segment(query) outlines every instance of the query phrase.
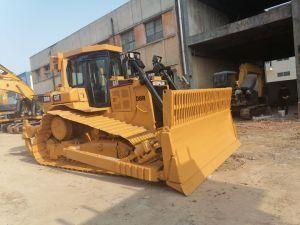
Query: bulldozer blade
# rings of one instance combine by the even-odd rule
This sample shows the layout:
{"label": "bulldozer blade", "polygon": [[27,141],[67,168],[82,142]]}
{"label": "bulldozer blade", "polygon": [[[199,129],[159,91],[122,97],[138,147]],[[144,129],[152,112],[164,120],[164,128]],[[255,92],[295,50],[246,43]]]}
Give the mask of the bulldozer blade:
{"label": "bulldozer blade", "polygon": [[197,187],[201,183],[231,155],[240,145],[238,140],[235,126],[233,122],[230,109],[231,93],[231,88],[226,88],[222,89],[183,90],[174,91],[170,90],[165,91],[163,98],[163,104],[164,128],[161,134],[161,143],[163,151],[164,171],[164,176],[169,186],[186,195],[190,195]]}

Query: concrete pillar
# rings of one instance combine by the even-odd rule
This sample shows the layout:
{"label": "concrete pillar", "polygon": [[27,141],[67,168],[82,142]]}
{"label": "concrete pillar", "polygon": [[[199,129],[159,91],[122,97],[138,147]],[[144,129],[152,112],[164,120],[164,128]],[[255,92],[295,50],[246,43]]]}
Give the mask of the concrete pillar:
{"label": "concrete pillar", "polygon": [[177,10],[179,10],[178,7],[178,3],[179,3],[181,11],[181,19],[178,14],[177,16],[178,26],[181,24],[179,24],[181,21],[182,25],[182,31],[183,46],[181,46],[181,51],[185,54],[181,54],[182,60],[182,65],[185,71],[185,74],[184,74],[190,83],[193,88],[192,76],[191,75],[192,67],[191,60],[192,62],[191,51],[187,44],[187,40],[190,32],[189,29],[189,18],[188,13],[189,1],[183,0],[177,0],[176,2],[177,6]]}
{"label": "concrete pillar", "polygon": [[298,99],[298,116],[300,119],[300,0],[292,0],[292,13],[293,23],[294,43],[295,50],[296,66],[297,81]]}
{"label": "concrete pillar", "polygon": [[174,11],[172,10],[173,11],[169,11],[163,14],[162,15],[162,19],[163,29],[164,37],[167,37],[176,33],[175,19],[174,15]]}

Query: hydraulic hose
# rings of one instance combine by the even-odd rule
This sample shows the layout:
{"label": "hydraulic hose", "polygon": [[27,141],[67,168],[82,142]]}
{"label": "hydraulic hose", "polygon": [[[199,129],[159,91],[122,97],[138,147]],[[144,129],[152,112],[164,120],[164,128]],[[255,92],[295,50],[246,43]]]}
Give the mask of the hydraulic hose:
{"label": "hydraulic hose", "polygon": [[138,65],[136,61],[131,61],[131,64],[138,73],[139,78],[142,83],[146,85],[146,86],[150,92],[154,101],[154,103],[161,112],[163,108],[163,103],[161,98],[153,86],[151,82],[147,77],[145,73]]}
{"label": "hydraulic hose", "polygon": [[172,90],[178,90],[178,88],[167,72],[164,70],[163,71],[163,76],[164,74],[163,78],[166,79],[169,85]]}

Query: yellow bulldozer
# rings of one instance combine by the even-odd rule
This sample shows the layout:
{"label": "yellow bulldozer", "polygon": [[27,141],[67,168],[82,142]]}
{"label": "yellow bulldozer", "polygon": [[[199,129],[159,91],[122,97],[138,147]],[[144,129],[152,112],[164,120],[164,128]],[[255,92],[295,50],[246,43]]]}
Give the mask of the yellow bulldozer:
{"label": "yellow bulldozer", "polygon": [[[11,71],[2,65],[0,63],[0,91],[2,98],[0,106],[0,120],[1,130],[5,132],[7,131],[10,133],[20,133],[22,130],[22,120],[27,119],[35,123],[37,121],[41,118],[40,115],[42,112],[42,107],[39,100],[37,95],[35,95],[34,91],[21,79]],[[7,99],[8,93],[15,93],[15,96],[19,95],[16,99],[16,104],[9,104]]]}
{"label": "yellow bulldozer", "polygon": [[122,175],[153,182],[165,181],[167,185],[186,195],[191,194],[201,182],[229,157],[240,146],[230,112],[231,88],[194,90],[177,90],[174,85],[169,86],[170,78],[164,70],[156,71],[155,76],[148,76],[144,71],[144,65],[138,52],[123,53],[120,47],[108,45],[94,45],[58,54],[51,58],[50,67],[53,72],[61,74],[61,84],[52,92],[44,95],[44,105],[45,113],[39,126],[30,126],[25,120],[23,137],[28,149],[39,164],[50,166],[88,172]]}

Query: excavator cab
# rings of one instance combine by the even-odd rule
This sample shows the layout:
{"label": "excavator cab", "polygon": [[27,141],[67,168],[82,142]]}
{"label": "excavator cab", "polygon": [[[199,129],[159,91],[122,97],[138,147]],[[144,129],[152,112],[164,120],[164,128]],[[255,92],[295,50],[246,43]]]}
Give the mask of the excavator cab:
{"label": "excavator cab", "polygon": [[234,88],[236,87],[237,75],[238,75],[237,72],[233,71],[220,71],[222,72],[218,72],[213,75],[213,87],[215,88],[219,88],[230,87]]}
{"label": "excavator cab", "polygon": [[256,74],[247,74],[245,77],[245,78],[240,88],[244,91],[251,90],[249,91],[254,91],[254,89],[256,85],[258,77],[258,75]]}

